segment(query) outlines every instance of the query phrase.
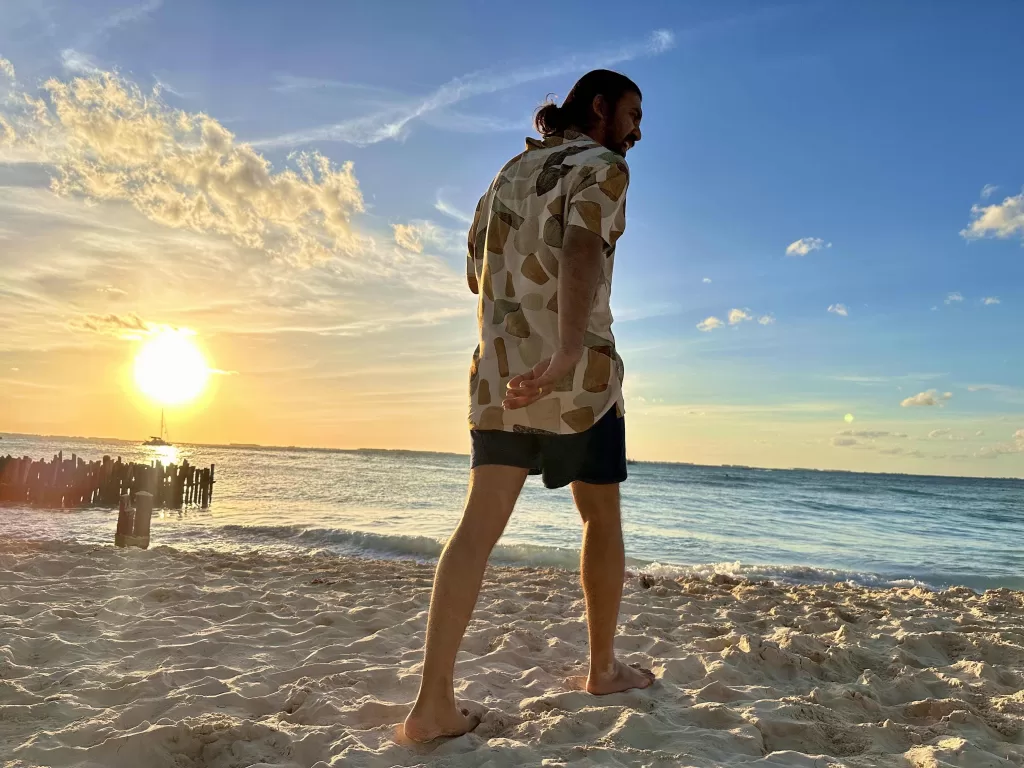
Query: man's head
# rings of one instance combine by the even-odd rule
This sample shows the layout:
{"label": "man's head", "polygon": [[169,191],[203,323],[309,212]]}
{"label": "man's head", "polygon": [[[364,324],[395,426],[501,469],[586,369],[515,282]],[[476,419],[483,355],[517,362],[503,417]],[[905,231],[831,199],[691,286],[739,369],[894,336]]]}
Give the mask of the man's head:
{"label": "man's head", "polygon": [[534,121],[535,128],[543,136],[560,134],[567,130],[576,130],[586,134],[609,149],[624,155],[641,137],[640,124],[642,116],[640,89],[633,81],[621,74],[607,70],[594,70],[581,77],[568,94],[561,107],[553,103],[544,104],[537,111]]}

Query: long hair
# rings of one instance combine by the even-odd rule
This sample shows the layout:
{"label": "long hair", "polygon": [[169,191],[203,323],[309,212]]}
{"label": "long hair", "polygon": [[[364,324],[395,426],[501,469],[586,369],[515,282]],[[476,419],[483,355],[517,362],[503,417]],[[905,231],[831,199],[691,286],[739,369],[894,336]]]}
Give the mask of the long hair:
{"label": "long hair", "polygon": [[610,70],[598,69],[583,75],[572,88],[560,107],[551,100],[539,107],[534,116],[534,128],[543,136],[559,134],[570,128],[576,128],[584,131],[591,127],[595,119],[592,110],[593,99],[599,95],[603,96],[610,109],[614,109],[620,98],[627,92],[632,92],[643,98],[639,87],[630,79],[624,75]]}

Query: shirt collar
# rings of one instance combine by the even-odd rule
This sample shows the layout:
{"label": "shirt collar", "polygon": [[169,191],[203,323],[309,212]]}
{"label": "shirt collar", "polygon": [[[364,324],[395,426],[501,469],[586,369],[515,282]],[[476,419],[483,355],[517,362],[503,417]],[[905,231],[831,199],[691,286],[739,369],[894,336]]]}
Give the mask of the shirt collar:
{"label": "shirt collar", "polygon": [[542,149],[555,147],[572,142],[584,141],[595,144],[597,143],[592,138],[581,132],[573,130],[567,130],[559,134],[554,134],[538,139],[531,137],[526,137],[526,150]]}

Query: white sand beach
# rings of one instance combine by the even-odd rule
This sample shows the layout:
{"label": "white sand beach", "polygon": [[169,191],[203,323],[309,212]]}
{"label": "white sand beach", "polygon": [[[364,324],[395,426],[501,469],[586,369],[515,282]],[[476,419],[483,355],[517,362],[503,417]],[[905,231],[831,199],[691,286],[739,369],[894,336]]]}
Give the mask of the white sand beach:
{"label": "white sand beach", "polygon": [[405,745],[396,730],[415,694],[433,568],[427,565],[318,556],[294,557],[186,552],[160,547],[148,551],[0,540],[0,767],[72,766],[89,768],[240,768],[244,766],[606,766],[991,767],[1024,765],[1024,592],[908,589],[876,590],[846,585],[788,587],[716,577],[709,580],[630,577],[626,586],[619,647],[626,660],[652,666],[659,680],[652,689],[598,698],[573,688],[572,678],[584,671],[586,636],[578,579],[571,573],[542,569],[491,568],[458,661],[458,692],[468,706],[485,714],[475,733],[429,747]]}

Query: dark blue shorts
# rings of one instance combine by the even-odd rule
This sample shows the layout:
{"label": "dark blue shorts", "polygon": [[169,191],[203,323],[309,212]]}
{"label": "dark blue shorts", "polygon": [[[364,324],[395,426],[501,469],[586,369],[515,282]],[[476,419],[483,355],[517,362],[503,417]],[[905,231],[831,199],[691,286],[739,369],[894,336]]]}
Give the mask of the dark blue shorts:
{"label": "dark blue shorts", "polygon": [[611,484],[623,482],[627,477],[627,472],[624,417],[618,416],[614,405],[592,428],[580,433],[567,435],[496,430],[471,430],[471,467],[498,465],[526,468],[531,475],[540,474],[546,488],[559,488],[576,481],[592,484]]}

